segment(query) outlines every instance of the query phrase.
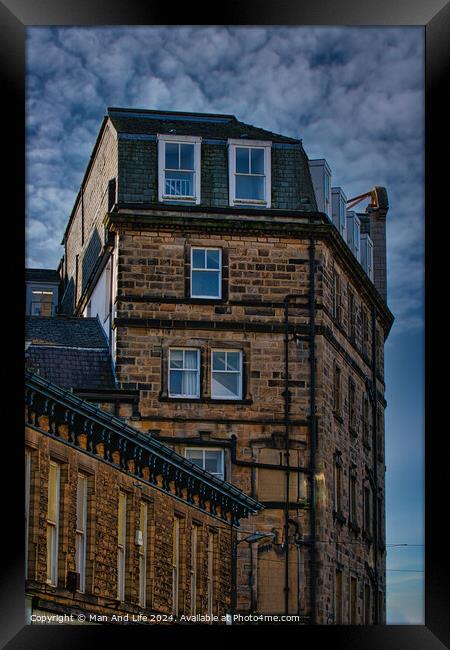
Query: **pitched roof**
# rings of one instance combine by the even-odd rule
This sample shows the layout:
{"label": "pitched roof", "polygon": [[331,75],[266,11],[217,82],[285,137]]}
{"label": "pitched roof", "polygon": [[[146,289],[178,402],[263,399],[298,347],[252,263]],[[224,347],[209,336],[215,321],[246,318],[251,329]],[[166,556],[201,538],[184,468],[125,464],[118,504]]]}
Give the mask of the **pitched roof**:
{"label": "pitched roof", "polygon": [[[123,420],[109,414],[88,402],[27,370],[26,374],[25,397],[29,410],[41,413],[52,410],[54,424],[65,423],[64,415],[65,411],[72,412],[85,423],[91,425],[86,427],[86,436],[103,436],[106,429],[112,433],[115,441],[120,440],[119,448],[126,454],[131,454],[131,458],[140,458],[152,467],[155,475],[163,475],[165,479],[161,487],[150,476],[150,481],[155,488],[173,495],[168,481],[173,480],[179,485],[175,497],[189,501],[191,505],[215,516],[214,503],[220,504],[226,513],[230,514],[234,524],[239,525],[239,519],[264,508],[261,504],[231,484],[216,477],[196,465],[153,437],[124,424]],[[87,453],[85,449],[79,445],[78,436],[69,437],[67,444],[77,448],[81,453]],[[190,482],[191,497],[187,494],[183,495],[182,486],[186,485],[188,477],[195,479]],[[102,453],[102,460],[114,466],[120,471],[124,471],[109,457],[105,458]],[[50,436],[58,437],[50,427],[45,433]],[[198,505],[194,505],[193,493],[199,494]],[[136,474],[140,481],[146,480]],[[105,446],[109,452],[108,443],[104,442]],[[54,407],[61,404],[64,409]],[[211,503],[208,509],[207,500]]]}
{"label": "pitched roof", "polygon": [[234,115],[148,110],[108,107],[108,115],[112,123],[118,132],[126,133],[155,135],[159,133],[167,133],[173,129],[179,135],[197,135],[205,138],[220,139],[237,138],[244,137],[250,139],[268,140],[281,143],[300,144],[300,140],[281,135],[240,121]]}
{"label": "pitched roof", "polygon": [[42,269],[26,268],[25,271],[25,277],[26,281],[43,282],[50,282],[59,283],[60,279],[59,275],[57,271],[53,269]]}
{"label": "pitched roof", "polygon": [[112,363],[106,338],[99,321],[95,318],[53,317],[26,317],[25,330],[25,339],[32,342],[27,351],[27,365],[40,375],[62,388],[81,389],[115,389],[115,382]]}
{"label": "pitched roof", "polygon": [[111,359],[108,351],[71,349],[57,346],[52,347],[31,345],[27,350],[28,360],[28,366],[33,369],[36,373],[62,388],[71,389],[107,389],[114,390],[116,386],[113,373]]}
{"label": "pitched roof", "polygon": [[31,340],[33,344],[87,348],[108,348],[107,340],[102,328],[97,318],[87,318],[62,316],[50,317],[27,316],[25,320],[25,332],[26,340]]}

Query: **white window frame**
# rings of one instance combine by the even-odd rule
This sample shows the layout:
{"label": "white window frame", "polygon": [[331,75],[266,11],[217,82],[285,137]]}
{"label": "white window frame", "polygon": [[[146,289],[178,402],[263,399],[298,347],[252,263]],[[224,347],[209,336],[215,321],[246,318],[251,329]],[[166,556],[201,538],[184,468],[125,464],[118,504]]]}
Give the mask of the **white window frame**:
{"label": "white window frame", "polygon": [[[222,297],[222,249],[217,247],[193,246],[190,252],[190,298],[209,299],[216,299],[220,300]],[[219,275],[218,287],[219,287],[218,295],[199,295],[193,293],[193,271],[198,272],[213,272],[217,271]],[[219,251],[219,269],[196,268],[193,264],[194,252],[195,250],[210,251]]]}
{"label": "white window frame", "polygon": [[[80,581],[79,592],[84,593],[85,589],[86,569],[87,532],[88,476],[78,472],[77,481],[77,502],[76,525],[76,552],[75,556],[76,562],[76,570],[80,576]],[[81,499],[81,513],[79,513],[80,497]],[[81,518],[81,527],[77,526]],[[79,495],[80,486],[82,491],[81,495]]]}
{"label": "white window frame", "polygon": [[174,517],[173,522],[173,534],[172,539],[173,543],[172,554],[172,613],[176,616],[178,616],[179,608],[179,588],[180,566],[180,520],[178,517]]}
{"label": "white window frame", "polygon": [[[31,299],[30,300],[30,316],[42,316],[42,313],[37,314],[33,313],[35,305],[37,306],[48,305],[50,306],[50,312],[49,316],[54,316],[55,310],[55,289],[48,287],[44,287],[41,286],[37,287],[31,287],[30,292]],[[51,295],[51,300],[44,300],[40,299],[39,301],[33,299],[33,295],[38,295],[42,297]]]}
{"label": "white window frame", "polygon": [[29,534],[30,504],[31,490],[31,473],[32,455],[30,449],[26,449],[25,452],[25,577],[28,577],[28,556]]}
{"label": "white window frame", "polygon": [[[230,206],[243,206],[250,205],[271,208],[271,153],[272,141],[263,141],[243,139],[228,139],[229,180],[229,200]],[[264,199],[240,199],[236,197],[236,147],[260,149],[264,149],[264,176],[265,180],[264,187]]]}
{"label": "white window frame", "polygon": [[[201,192],[201,144],[202,138],[197,136],[188,136],[169,134],[157,134],[158,150],[158,200],[161,202],[189,202],[195,204],[200,204]],[[166,143],[183,144],[194,144],[194,165],[193,176],[194,196],[182,196],[166,195],[164,191],[165,187],[165,147]]]}
{"label": "white window frame", "polygon": [[141,500],[140,505],[139,520],[140,532],[142,536],[140,541],[143,541],[139,546],[139,605],[144,608],[146,606],[147,578],[147,544],[148,538],[147,534],[148,522],[148,502]]}
{"label": "white window frame", "polygon": [[221,480],[224,480],[224,450],[220,449],[208,447],[186,447],[184,454],[187,459],[190,460],[188,456],[189,451],[203,451],[203,465],[202,469],[205,469],[205,452],[210,451],[218,452],[220,460],[219,465],[221,471],[218,473],[212,473],[213,476],[215,476]]}
{"label": "white window frame", "polygon": [[[239,349],[227,349],[215,348],[211,350],[211,368],[210,372],[211,388],[211,399],[216,400],[230,400],[228,401],[242,400],[243,382],[243,351]],[[236,374],[239,372],[239,392],[237,397],[218,396],[213,394],[213,372],[216,372],[226,374]],[[239,353],[240,357],[240,367],[239,371],[232,371],[225,370],[221,371],[213,370],[213,357],[215,352],[235,353]]]}
{"label": "white window frame", "polygon": [[[60,497],[60,479],[61,469],[59,463],[51,460],[49,464],[48,495],[48,505],[50,502],[50,491],[51,487],[50,478],[50,468],[55,466],[56,470],[55,483],[53,487],[54,491],[55,511],[55,519],[50,519],[47,505],[47,583],[53,586],[57,586],[58,578],[58,553],[59,539]],[[50,549],[48,546],[49,535],[51,538],[51,544]]]}
{"label": "white window frame", "polygon": [[[168,373],[167,377],[168,385],[167,387],[168,391],[168,396],[172,398],[198,399],[200,396],[200,349],[196,348],[171,347],[169,348],[168,365]],[[174,394],[170,392],[170,387],[171,383],[170,378],[170,374],[172,370],[176,371],[180,371],[187,370],[192,372],[194,370],[192,369],[183,368],[179,369],[171,369],[170,364],[172,351],[195,351],[197,354],[197,370],[196,368],[197,375],[196,390],[196,394],[192,394],[187,395],[183,394]],[[183,355],[183,367],[184,365],[184,353]]]}
{"label": "white window frame", "polygon": [[[118,525],[117,548],[117,597],[122,603],[125,599],[125,580],[126,546],[126,538],[127,532],[126,528],[127,518],[127,494],[120,489],[118,500]],[[122,520],[123,540],[120,540],[119,533],[120,502],[122,499]]]}

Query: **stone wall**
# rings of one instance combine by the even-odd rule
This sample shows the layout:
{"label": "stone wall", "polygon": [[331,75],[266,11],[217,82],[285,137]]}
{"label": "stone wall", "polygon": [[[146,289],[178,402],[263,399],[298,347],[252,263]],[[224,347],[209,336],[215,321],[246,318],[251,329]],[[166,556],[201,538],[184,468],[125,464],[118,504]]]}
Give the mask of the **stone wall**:
{"label": "stone wall", "polygon": [[[198,526],[198,550],[197,614],[207,614],[207,554],[208,532],[215,534],[213,612],[217,615],[228,613],[230,606],[231,576],[231,528],[218,519],[156,489],[130,475],[27,427],[26,432],[26,446],[31,452],[31,475],[27,594],[32,595],[37,608],[59,613],[80,612],[111,616],[111,613],[133,616],[159,614],[168,616],[171,623],[172,603],[172,526],[174,517],[180,518],[180,560],[179,615],[191,613],[190,571],[191,567],[191,526]],[[77,476],[79,471],[88,477],[87,556],[85,593],[70,593],[67,587],[67,572],[76,570],[75,555]],[[59,462],[61,474],[60,509],[58,557],[58,586],[47,585],[47,541],[46,537],[49,459]],[[118,502],[119,490],[125,491],[127,498],[125,600],[121,603],[117,598],[117,558]],[[139,547],[136,543],[136,532],[139,528],[139,510],[141,499],[148,503],[146,598],[146,608],[139,606]]]}

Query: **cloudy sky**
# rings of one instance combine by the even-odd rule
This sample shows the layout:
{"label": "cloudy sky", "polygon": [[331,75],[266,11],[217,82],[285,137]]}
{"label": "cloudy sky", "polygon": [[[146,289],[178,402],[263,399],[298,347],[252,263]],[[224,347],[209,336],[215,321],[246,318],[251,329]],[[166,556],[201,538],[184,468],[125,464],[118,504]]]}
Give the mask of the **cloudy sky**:
{"label": "cloudy sky", "polygon": [[393,28],[293,27],[246,28],[170,27],[78,28],[27,28],[27,237],[27,266],[55,268],[62,254],[61,238],[107,106],[228,113],[247,123],[300,139],[309,158],[325,157],[332,170],[332,186],[342,186],[348,197],[359,195],[378,184],[387,187],[390,206],[387,221],[388,274],[388,303],[396,318],[386,348],[387,544],[411,543],[411,547],[388,547],[388,622],[423,624],[423,550],[424,537],[423,514],[423,391],[424,159],[424,37],[422,27]]}

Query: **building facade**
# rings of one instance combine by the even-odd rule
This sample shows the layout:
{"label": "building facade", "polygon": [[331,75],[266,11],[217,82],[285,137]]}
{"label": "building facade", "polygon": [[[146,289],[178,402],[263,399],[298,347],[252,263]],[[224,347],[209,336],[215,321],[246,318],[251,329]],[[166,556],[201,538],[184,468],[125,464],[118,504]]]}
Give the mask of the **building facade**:
{"label": "building facade", "polygon": [[[267,538],[236,545],[237,563],[234,610],[272,614],[298,614],[308,624],[383,624],[385,615],[384,448],[384,343],[394,319],[386,304],[386,260],[385,221],[388,208],[385,188],[374,188],[367,211],[355,218],[348,212],[344,193],[331,187],[331,171],[325,160],[309,161],[300,141],[241,123],[234,116],[108,109],[64,236],[61,311],[72,316],[98,317],[108,340],[120,389],[139,392],[138,407],[132,425],[262,503],[265,509],[245,521],[245,534],[265,533]],[[367,257],[361,259],[361,240]]]}
{"label": "building facade", "polygon": [[157,441],[141,435],[118,418],[34,373],[27,371],[25,401],[26,554],[25,558],[27,613],[28,622],[35,623],[62,621],[73,624],[129,623],[142,624],[183,622],[188,617],[197,617],[196,622],[224,624],[222,617],[231,612],[232,580],[232,548],[240,518],[262,507],[231,485],[213,477]]}

